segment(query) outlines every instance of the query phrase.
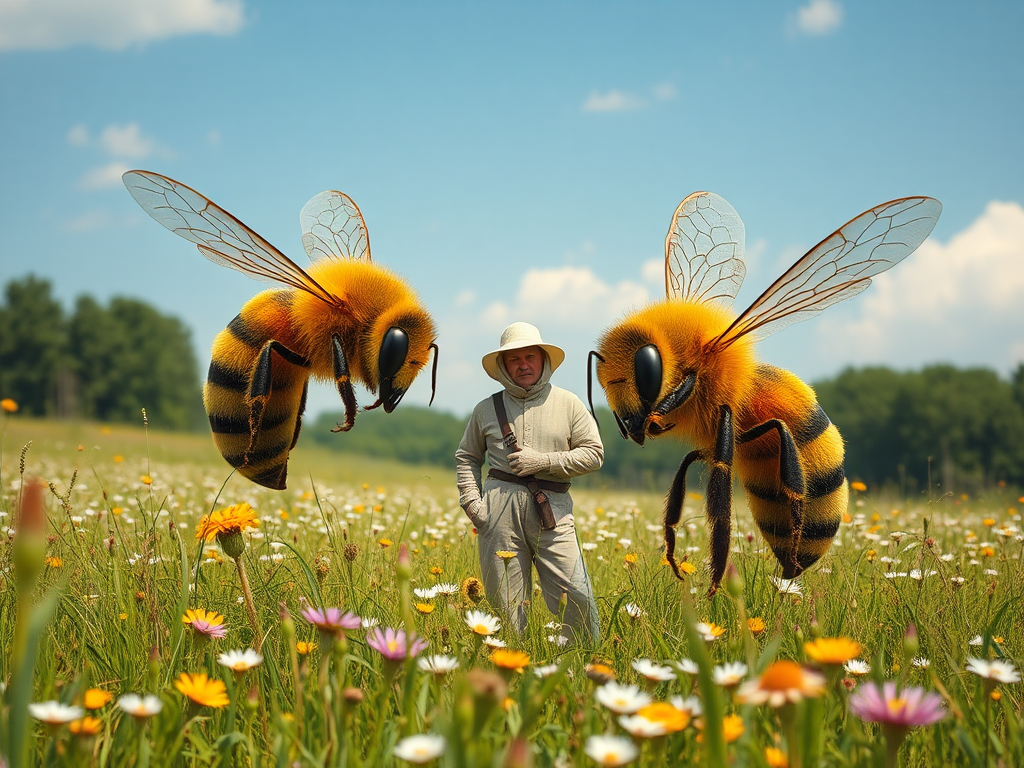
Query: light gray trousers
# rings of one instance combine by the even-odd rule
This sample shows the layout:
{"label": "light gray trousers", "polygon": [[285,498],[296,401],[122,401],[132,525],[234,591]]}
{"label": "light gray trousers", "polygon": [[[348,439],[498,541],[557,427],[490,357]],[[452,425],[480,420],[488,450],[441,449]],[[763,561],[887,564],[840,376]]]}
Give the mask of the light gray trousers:
{"label": "light gray trousers", "polygon": [[[477,528],[482,575],[488,601],[504,613],[516,631],[521,635],[526,629],[532,582],[532,566],[536,567],[545,601],[549,610],[562,620],[562,634],[573,644],[597,645],[600,632],[597,609],[590,582],[576,536],[571,498],[568,493],[547,492],[556,520],[555,530],[541,531],[539,516],[528,488],[487,476],[484,487],[482,509],[473,521]],[[516,553],[511,559],[502,559],[495,554],[499,551],[510,551]],[[563,614],[560,602],[564,593],[566,600]]]}

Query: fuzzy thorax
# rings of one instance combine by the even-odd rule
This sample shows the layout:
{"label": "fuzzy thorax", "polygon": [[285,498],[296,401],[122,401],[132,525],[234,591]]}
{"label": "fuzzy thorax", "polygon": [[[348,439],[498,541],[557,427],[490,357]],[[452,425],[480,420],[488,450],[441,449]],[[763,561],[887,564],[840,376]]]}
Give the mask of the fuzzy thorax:
{"label": "fuzzy thorax", "polygon": [[[432,320],[419,304],[413,291],[401,278],[385,268],[369,262],[356,260],[322,259],[312,264],[307,273],[323,287],[343,302],[341,309],[330,307],[306,292],[297,292],[292,315],[302,337],[302,345],[313,365],[314,375],[330,380],[333,376],[331,335],[338,334],[346,353],[351,377],[375,391],[379,383],[377,359],[384,333],[395,324],[409,332],[410,345],[407,361],[397,377],[409,385],[426,359],[429,345],[436,334]],[[408,361],[420,361],[420,366],[410,366]]]}
{"label": "fuzzy thorax", "polygon": [[669,300],[650,305],[629,315],[601,336],[598,351],[605,360],[597,365],[597,375],[610,406],[620,415],[641,410],[642,404],[636,386],[634,360],[637,349],[652,344],[657,348],[662,361],[662,385],[655,405],[681,384],[690,372],[696,373],[696,382],[691,396],[682,406],[662,416],[653,417],[652,422],[662,427],[674,424],[673,434],[699,445],[708,445],[714,438],[720,406],[727,403],[735,412],[744,407],[751,395],[755,362],[752,342],[745,336],[724,350],[710,351],[710,343],[730,325],[734,318],[730,312],[715,305]]}

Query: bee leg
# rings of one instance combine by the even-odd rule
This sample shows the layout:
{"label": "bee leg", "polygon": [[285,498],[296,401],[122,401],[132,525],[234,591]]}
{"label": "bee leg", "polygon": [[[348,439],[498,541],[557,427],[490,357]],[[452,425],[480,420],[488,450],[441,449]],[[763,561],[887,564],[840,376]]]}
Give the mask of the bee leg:
{"label": "bee leg", "polygon": [[773,429],[777,431],[780,437],[779,460],[779,472],[784,494],[789,499],[790,513],[790,553],[789,562],[783,562],[783,577],[789,579],[799,575],[803,568],[799,562],[799,550],[803,525],[803,503],[806,493],[805,477],[799,461],[799,454],[793,437],[785,423],[777,419],[772,419],[743,433],[737,438],[737,442],[744,443],[754,440]]}
{"label": "bee leg", "polygon": [[262,348],[250,380],[248,393],[250,440],[245,452],[242,466],[248,466],[251,453],[256,444],[265,408],[272,391],[271,353],[275,352],[290,364],[309,368],[309,361],[289,349],[279,342],[270,340]]}
{"label": "bee leg", "polygon": [[707,515],[710,527],[711,565],[711,585],[709,591],[709,597],[716,592],[724,574],[727,562],[731,535],[732,467],[735,440],[731,409],[723,404],[720,408],[720,417],[713,460],[707,488]]}
{"label": "bee leg", "polygon": [[665,502],[664,517],[664,537],[666,548],[666,558],[675,575],[678,579],[683,580],[683,576],[679,572],[674,556],[676,536],[674,527],[680,522],[685,496],[686,473],[690,465],[695,461],[704,460],[704,454],[699,450],[694,450],[687,454],[680,464]]}
{"label": "bee leg", "polygon": [[293,449],[297,443],[299,436],[302,422],[302,418],[306,406],[308,391],[308,379],[304,383],[294,430],[293,437],[289,451]]}
{"label": "bee leg", "polygon": [[348,364],[344,349],[340,337],[336,334],[332,334],[332,343],[333,364],[335,381],[345,408],[345,423],[339,423],[330,431],[335,432],[347,432],[353,427],[357,408],[353,387],[351,381]]}

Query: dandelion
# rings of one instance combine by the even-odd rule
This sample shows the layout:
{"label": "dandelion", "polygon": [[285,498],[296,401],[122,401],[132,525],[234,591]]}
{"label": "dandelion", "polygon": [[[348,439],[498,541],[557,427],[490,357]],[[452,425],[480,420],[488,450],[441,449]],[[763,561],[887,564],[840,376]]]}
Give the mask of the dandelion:
{"label": "dandelion", "polygon": [[503,669],[521,673],[525,667],[529,665],[529,656],[524,652],[515,650],[497,649],[491,653],[491,661],[497,666]]}
{"label": "dandelion", "polygon": [[746,674],[748,670],[747,665],[741,662],[732,662],[716,666],[713,670],[713,679],[716,684],[726,688],[738,685]]}
{"label": "dandelion", "polygon": [[44,563],[48,566],[55,569],[62,567],[63,563],[62,559],[60,557],[52,556],[48,556],[44,559]]}
{"label": "dandelion", "polygon": [[304,619],[315,626],[322,633],[328,635],[336,635],[344,630],[360,629],[362,619],[349,611],[343,613],[340,608],[334,607],[323,609],[307,608],[302,609],[301,614]]}
{"label": "dandelion", "polygon": [[584,750],[587,755],[600,766],[611,768],[624,765],[633,761],[639,755],[639,749],[630,739],[618,736],[593,735],[587,738]]}
{"label": "dandelion", "polygon": [[769,768],[789,768],[789,762],[786,753],[779,749],[774,747],[765,747],[765,760]]}
{"label": "dandelion", "polygon": [[988,681],[1005,684],[1021,682],[1020,674],[1011,663],[999,660],[988,661],[975,658],[969,658],[966,667],[968,671]]}
{"label": "dandelion", "polygon": [[627,568],[636,564],[638,560],[638,557],[636,553],[631,552],[624,555],[624,563]]}
{"label": "dandelion", "polygon": [[393,749],[393,754],[400,759],[411,763],[423,764],[435,759],[444,753],[446,746],[446,741],[443,736],[434,734],[420,734],[407,737],[398,742]]}
{"label": "dandelion", "polygon": [[422,614],[430,614],[434,609],[433,604],[420,602],[421,603],[417,603],[415,607],[418,612]]}
{"label": "dandelion", "polygon": [[738,694],[738,701],[756,705],[767,704],[775,709],[791,702],[797,702],[804,698],[819,697],[824,691],[825,678],[819,674],[806,669],[794,661],[782,660],[770,664],[758,679],[749,681],[740,687]]}
{"label": "dandelion", "polygon": [[499,631],[501,627],[500,619],[483,611],[471,610],[465,614],[465,621],[470,630],[476,634],[486,637],[491,635]]}
{"label": "dandelion", "polygon": [[191,625],[196,633],[217,639],[221,639],[226,636],[227,628],[224,622],[224,617],[218,613],[200,608],[187,610],[183,617],[183,623]]}
{"label": "dandelion", "polygon": [[516,556],[516,554],[514,551],[504,550],[499,550],[495,552],[495,553],[498,558],[508,561]]}
{"label": "dandelion", "polygon": [[102,720],[89,716],[84,718],[72,721],[69,725],[69,729],[71,733],[77,736],[95,736],[102,732],[104,725]]}
{"label": "dandelion", "polygon": [[624,685],[612,680],[595,689],[595,700],[611,711],[617,714],[633,714],[643,707],[651,703],[652,699],[649,695],[641,691],[639,687],[634,685]]}
{"label": "dandelion", "polygon": [[452,672],[460,666],[459,661],[454,657],[446,655],[430,655],[419,658],[417,664],[420,670],[425,672],[429,672],[439,677],[442,677]]}
{"label": "dandelion", "polygon": [[178,691],[200,706],[208,706],[214,708],[220,708],[226,706],[229,702],[225,685],[222,681],[209,678],[204,671],[196,674],[182,673],[174,684]]}
{"label": "dandelion", "polygon": [[233,650],[222,653],[218,656],[217,660],[221,665],[230,669],[239,674],[243,673],[259,665],[263,659],[262,655],[251,649]]}
{"label": "dandelion", "polygon": [[130,715],[140,720],[146,719],[159,713],[162,709],[163,705],[160,699],[154,695],[139,696],[138,694],[125,694],[120,697],[117,703],[120,709]]}
{"label": "dandelion", "polygon": [[860,481],[854,481],[850,483],[850,489],[859,492],[866,492],[867,488],[866,484]]}
{"label": "dandelion", "polygon": [[378,543],[382,548],[386,548],[390,547],[393,543],[393,541],[387,538],[381,538]]}
{"label": "dandelion", "polygon": [[29,713],[36,719],[49,725],[61,725],[82,718],[86,711],[82,707],[66,705],[54,700],[28,704]]}
{"label": "dandelion", "polygon": [[299,641],[296,644],[296,650],[299,655],[307,655],[318,647],[315,642]]}
{"label": "dandelion", "polygon": [[5,398],[0,401],[0,407],[5,413],[10,414],[16,413],[19,407],[16,401],[10,398]]}
{"label": "dandelion", "polygon": [[83,704],[86,709],[91,710],[100,709],[112,700],[113,694],[105,690],[94,688],[90,688],[85,693],[83,697]]}
{"label": "dandelion", "polygon": [[747,622],[749,631],[754,635],[759,635],[765,631],[766,626],[764,620],[759,617],[750,617]]}
{"label": "dandelion", "polygon": [[651,682],[660,682],[673,680],[677,677],[670,667],[656,664],[649,659],[639,658],[632,662],[633,669],[642,676]]}
{"label": "dandelion", "polygon": [[407,658],[416,656],[428,646],[428,642],[414,635],[410,638],[407,638],[405,631],[400,629],[387,628],[383,631],[378,628],[374,628],[367,634],[366,641],[369,646],[380,653],[388,661],[401,661]]}
{"label": "dandelion", "polygon": [[836,666],[844,664],[848,661],[857,657],[863,652],[862,645],[848,638],[840,637],[838,638],[819,638],[811,642],[805,643],[804,650],[808,657],[822,665],[832,665]]}
{"label": "dandelion", "polygon": [[217,536],[222,546],[225,546],[219,537],[237,533],[252,527],[257,527],[259,523],[254,510],[246,503],[240,503],[211,513],[202,518],[196,528],[196,538],[211,541]]}

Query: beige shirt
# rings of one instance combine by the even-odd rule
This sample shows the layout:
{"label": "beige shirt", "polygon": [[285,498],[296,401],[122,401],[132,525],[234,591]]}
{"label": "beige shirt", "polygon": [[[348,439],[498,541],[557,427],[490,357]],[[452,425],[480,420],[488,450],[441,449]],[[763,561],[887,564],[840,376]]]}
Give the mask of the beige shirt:
{"label": "beige shirt", "polygon": [[[550,472],[537,472],[538,479],[561,481],[599,469],[603,462],[604,451],[598,430],[593,418],[580,399],[572,393],[550,384],[550,363],[545,361],[544,371],[537,384],[527,390],[511,382],[500,363],[499,370],[505,389],[503,399],[510,425],[520,447],[529,447],[548,456],[552,462]],[[456,472],[461,506],[466,509],[482,496],[482,466],[485,458],[492,468],[511,473],[508,459],[509,451],[502,443],[502,433],[492,401],[490,396],[476,406],[456,454]]]}

